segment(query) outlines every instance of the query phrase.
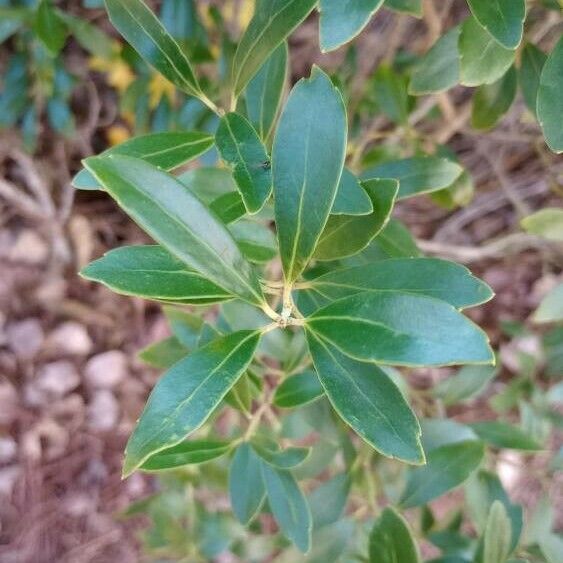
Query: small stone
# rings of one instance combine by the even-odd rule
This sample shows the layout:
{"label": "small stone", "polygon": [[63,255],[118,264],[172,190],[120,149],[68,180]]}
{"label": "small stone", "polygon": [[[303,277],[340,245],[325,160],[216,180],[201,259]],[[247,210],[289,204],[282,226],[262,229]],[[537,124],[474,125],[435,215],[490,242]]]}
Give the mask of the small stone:
{"label": "small stone", "polygon": [[25,320],[9,324],[6,331],[8,346],[16,355],[20,359],[28,360],[32,358],[38,353],[42,346],[44,341],[44,332],[37,318],[31,318]]}
{"label": "small stone", "polygon": [[51,398],[58,398],[62,397],[80,385],[80,377],[75,367],[71,362],[60,360],[45,365],[41,367],[34,383],[38,390],[42,393]]}
{"label": "small stone", "polygon": [[12,384],[7,382],[0,382],[0,424],[6,426],[12,423],[17,416],[18,402],[18,395],[16,390]]}
{"label": "small stone", "polygon": [[0,463],[6,463],[10,462],[15,458],[17,451],[17,445],[15,441],[10,437],[0,437]]}
{"label": "small stone", "polygon": [[122,352],[117,350],[113,350],[93,356],[87,363],[84,371],[84,375],[88,385],[94,388],[105,389],[113,388],[125,379],[127,372],[127,356]]}
{"label": "small stone", "polygon": [[26,228],[19,233],[9,252],[9,260],[16,262],[20,262],[33,265],[37,265],[46,261],[49,253],[49,248],[46,242],[34,231]]}
{"label": "small stone", "polygon": [[99,431],[105,431],[110,430],[117,425],[119,414],[119,406],[115,397],[111,391],[107,390],[97,390],[88,406],[88,423],[91,429]]}
{"label": "small stone", "polygon": [[63,354],[76,355],[86,355],[91,352],[93,344],[91,339],[86,329],[82,324],[72,321],[68,321],[58,326],[48,337],[48,345],[58,352]]}

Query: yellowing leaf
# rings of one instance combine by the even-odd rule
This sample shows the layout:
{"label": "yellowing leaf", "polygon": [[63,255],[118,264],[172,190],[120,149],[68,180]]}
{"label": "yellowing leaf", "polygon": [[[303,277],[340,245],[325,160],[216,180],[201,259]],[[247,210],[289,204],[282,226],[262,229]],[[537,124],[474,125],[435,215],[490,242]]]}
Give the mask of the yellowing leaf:
{"label": "yellowing leaf", "polygon": [[149,106],[152,110],[157,107],[162,99],[166,96],[171,103],[174,103],[175,91],[175,86],[160,74],[155,72],[152,76],[148,86],[149,100]]}
{"label": "yellowing leaf", "polygon": [[108,128],[106,135],[108,142],[110,146],[114,146],[122,143],[130,138],[130,132],[125,126],[121,125],[115,125]]}
{"label": "yellowing leaf", "polygon": [[98,57],[92,57],[89,61],[89,65],[90,69],[107,74],[107,80],[108,84],[117,90],[121,94],[125,92],[130,85],[135,80],[135,76],[128,64],[119,58],[105,59]]}

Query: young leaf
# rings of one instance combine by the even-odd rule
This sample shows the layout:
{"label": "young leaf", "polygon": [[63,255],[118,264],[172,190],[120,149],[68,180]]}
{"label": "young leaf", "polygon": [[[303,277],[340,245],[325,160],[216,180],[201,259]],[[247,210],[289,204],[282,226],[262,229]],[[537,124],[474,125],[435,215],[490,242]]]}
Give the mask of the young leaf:
{"label": "young leaf", "polygon": [[299,550],[305,553],[309,551],[311,544],[312,520],[310,510],[306,500],[295,479],[289,471],[277,469],[266,463],[262,462],[262,474],[266,489],[268,501],[271,511],[283,534],[293,542]]}
{"label": "young leaf", "polygon": [[436,385],[433,391],[434,395],[442,400],[444,405],[448,406],[474,398],[482,392],[498,372],[498,368],[491,366],[464,366],[456,375],[449,377]]}
{"label": "young leaf", "polygon": [[167,369],[188,355],[189,351],[175,336],[171,336],[148,346],[139,352],[139,359],[150,366],[160,369]]}
{"label": "young leaf", "polygon": [[547,58],[546,54],[532,43],[526,43],[522,51],[519,73],[519,79],[520,85],[525,102],[529,110],[536,116],[537,114],[537,100],[541,74],[544,65]]}
{"label": "young leaf", "polygon": [[105,0],[106,8],[111,22],[120,33],[144,59],[148,64],[152,66],[168,80],[186,93],[196,96],[202,96],[200,87],[191,65],[184,52],[158,19],[142,0]]}
{"label": "young leaf", "polygon": [[459,46],[461,69],[461,84],[468,86],[475,86],[492,83],[502,77],[514,61],[516,51],[505,48],[494,39],[473,17],[469,17],[462,25],[459,41]]}
{"label": "young leaf", "polygon": [[247,209],[252,214],[257,213],[263,206],[270,195],[272,188],[272,177],[269,157],[258,135],[250,123],[242,116],[236,113],[229,113],[221,119],[215,137],[216,144],[223,160],[233,167],[233,175]]}
{"label": "young leaf", "polygon": [[85,162],[87,168],[126,212],[150,235],[176,257],[217,285],[251,303],[260,305],[263,300],[261,289],[257,278],[249,263],[244,258],[229,232],[209,211],[202,202],[173,177],[141,160],[127,156],[111,155],[107,157],[88,158]]}
{"label": "young leaf", "polygon": [[373,212],[369,215],[331,215],[320,237],[315,250],[314,256],[315,260],[335,260],[353,255],[364,249],[379,233],[383,229],[390,217],[399,187],[397,180],[387,179],[373,179],[362,182],[362,186],[366,191],[371,201]]}
{"label": "young leaf", "polygon": [[445,91],[456,85],[460,78],[460,55],[458,49],[458,44],[461,28],[457,26],[450,30],[437,40],[427,53],[422,57],[413,70],[409,85],[409,93],[413,95],[423,95]]}
{"label": "young leaf", "polygon": [[525,0],[468,0],[468,4],[475,19],[502,45],[508,49],[516,49],[522,40],[524,23],[526,12]]}
{"label": "young leaf", "polygon": [[408,524],[404,518],[391,507],[386,507],[375,523],[371,531],[369,539],[369,562],[386,563],[421,563],[419,551]]}
{"label": "young leaf", "polygon": [[548,323],[557,322],[563,320],[563,283],[562,283],[555,286],[542,300],[538,308],[533,315],[534,322],[539,323]]}
{"label": "young leaf", "polygon": [[385,0],[385,7],[398,12],[408,14],[418,18],[421,18],[423,14],[422,0]]}
{"label": "young leaf", "polygon": [[450,305],[442,301],[424,296],[393,291],[374,291],[358,294],[339,300],[316,312],[306,320],[308,329],[337,347],[342,352],[358,360],[395,365],[411,366],[424,365],[448,365],[468,363],[490,364],[495,361],[485,333]]}
{"label": "young leaf", "polygon": [[247,115],[264,142],[268,139],[274,124],[280,105],[288,73],[288,47],[285,40],[270,56],[247,86],[245,94]]}
{"label": "young leaf", "polygon": [[256,453],[261,457],[263,461],[278,469],[290,469],[295,467],[304,462],[311,452],[311,448],[290,447],[280,451],[273,451],[265,447],[258,443],[253,443],[253,447]]}
{"label": "young leaf", "polygon": [[143,464],[152,456],[181,442],[205,422],[239,378],[246,370],[252,359],[260,338],[260,333],[256,331],[240,331],[218,339],[197,350],[175,365],[160,378],[152,392],[136,427],[127,444],[123,472],[124,477],[129,475]]}
{"label": "young leaf", "polygon": [[216,459],[228,453],[232,446],[227,442],[200,440],[198,441],[188,441],[182,442],[170,448],[163,450],[148,458],[140,467],[141,470],[150,471],[158,471],[177,468],[185,465],[200,464]]}
{"label": "young leaf", "polygon": [[462,174],[463,170],[458,164],[448,159],[430,156],[431,157],[414,157],[395,161],[385,162],[369,169],[362,174],[362,178],[366,179],[373,178],[391,178],[399,181],[398,200],[404,199],[425,193],[431,193],[448,187]]}
{"label": "young leaf", "polygon": [[563,130],[561,126],[561,115],[563,115],[563,96],[560,95],[563,90],[563,74],[561,70],[563,67],[563,36],[558,42],[546,61],[541,73],[537,102],[537,113],[539,122],[543,130],[546,141],[550,149],[556,153],[563,153]]}
{"label": "young leaf", "polygon": [[258,512],[264,500],[266,493],[261,469],[262,463],[248,442],[244,442],[238,447],[232,460],[229,472],[229,494],[233,511],[237,519],[244,525],[248,525]]}
{"label": "young leaf", "polygon": [[342,174],[337,190],[336,197],[331,210],[331,215],[367,215],[373,212],[373,206],[370,198],[357,179],[348,169],[344,168]]}
{"label": "young leaf", "polygon": [[41,0],[36,12],[35,29],[37,36],[43,43],[48,50],[53,55],[57,55],[63,47],[66,40],[67,32],[66,25],[56,9],[52,5],[50,0]]}
{"label": "young leaf", "polygon": [[117,293],[150,299],[174,301],[197,304],[216,302],[231,299],[232,295],[194,271],[188,270],[184,264],[160,246],[140,246],[124,247],[112,250],[83,269],[80,274],[83,278],[102,283]]}
{"label": "young leaf", "polygon": [[507,558],[510,553],[511,537],[512,533],[510,520],[508,516],[504,505],[496,499],[491,506],[485,529],[482,563],[505,563]]}
{"label": "young leaf", "polygon": [[381,7],[383,0],[353,0],[350,2],[343,2],[340,0],[320,0],[320,37],[321,51],[326,52],[331,51],[350,41],[362,31],[376,11]]}
{"label": "young leaf", "polygon": [[[213,144],[213,137],[205,133],[169,131],[169,132],[147,134],[130,139],[103,152],[98,156],[123,155],[139,158],[163,170],[170,171],[196,158],[211,148]],[[88,170],[83,169],[73,178],[72,183],[75,188],[88,190],[100,188],[99,184]]]}
{"label": "young leaf", "polygon": [[524,229],[530,233],[544,238],[548,240],[563,242],[563,209],[557,208],[544,208],[522,219],[521,224]]}
{"label": "young leaf", "polygon": [[475,129],[484,130],[494,127],[509,110],[516,96],[517,86],[517,74],[513,65],[502,78],[491,84],[480,85],[475,92],[473,99],[472,114],[472,125]]}
{"label": "young leaf", "polygon": [[535,439],[519,428],[509,424],[498,421],[486,421],[482,422],[477,422],[470,425],[477,435],[486,442],[498,448],[512,449],[528,451],[535,451],[543,449],[541,445],[536,442]]}
{"label": "young leaf", "polygon": [[341,417],[369,444],[383,455],[410,463],[419,464],[424,463],[424,455],[420,442],[420,427],[416,418],[399,390],[385,372],[374,364],[356,361],[344,355],[334,346],[308,331],[308,342],[318,376],[332,405]]}
{"label": "young leaf", "polygon": [[347,134],[346,114],[342,97],[330,80],[318,67],[314,67],[310,78],[299,81],[292,91],[280,119],[274,142],[272,161],[277,233],[285,280],[289,283],[294,282],[304,269],[313,254],[318,239],[328,219],[336,194],[344,163]]}
{"label": "young leaf", "polygon": [[468,269],[455,263],[433,258],[406,259],[398,258],[379,261],[375,263],[334,271],[309,281],[310,287],[328,299],[335,300],[362,292],[376,290],[394,290],[425,295],[445,301],[459,309],[479,305],[488,301],[494,296],[489,286],[471,274]]}
{"label": "young leaf", "polygon": [[318,0],[259,0],[256,4],[254,16],[239,43],[233,61],[232,83],[235,97],[239,95],[272,53],[310,13]]}
{"label": "young leaf", "polygon": [[273,401],[274,405],[283,408],[291,408],[309,403],[315,400],[323,395],[324,391],[316,374],[313,371],[309,370],[302,373],[291,376],[284,380],[276,389]]}
{"label": "young leaf", "polygon": [[401,505],[404,509],[422,505],[438,497],[463,483],[479,465],[484,455],[484,448],[481,442],[472,440],[450,444],[439,447],[427,453],[427,466],[411,469],[408,478],[406,487],[401,500]]}

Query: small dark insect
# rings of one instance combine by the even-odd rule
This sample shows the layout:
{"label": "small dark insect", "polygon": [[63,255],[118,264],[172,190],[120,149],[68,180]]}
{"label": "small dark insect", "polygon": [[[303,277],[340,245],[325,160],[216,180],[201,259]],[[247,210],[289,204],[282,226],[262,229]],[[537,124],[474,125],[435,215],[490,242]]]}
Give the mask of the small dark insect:
{"label": "small dark insect", "polygon": [[271,167],[271,163],[270,161],[266,161],[261,165],[264,170],[269,170]]}

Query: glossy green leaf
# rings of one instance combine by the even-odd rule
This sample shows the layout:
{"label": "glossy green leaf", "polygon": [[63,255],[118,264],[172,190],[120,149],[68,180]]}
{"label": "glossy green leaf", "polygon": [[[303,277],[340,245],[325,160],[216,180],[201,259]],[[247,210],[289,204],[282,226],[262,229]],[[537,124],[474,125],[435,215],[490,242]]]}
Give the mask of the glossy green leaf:
{"label": "glossy green leaf", "polygon": [[471,274],[467,268],[452,262],[431,258],[402,259],[402,258],[378,261],[374,263],[332,272],[311,280],[308,284],[312,289],[328,299],[335,300],[362,292],[374,290],[394,290],[425,295],[445,301],[460,309],[485,303],[493,297],[493,293],[489,286]]}
{"label": "glossy green leaf", "polygon": [[366,215],[372,213],[373,206],[370,198],[356,177],[348,169],[344,168],[342,174],[338,187],[336,197],[331,210],[331,215]]}
{"label": "glossy green leaf", "polygon": [[294,447],[290,447],[283,450],[274,451],[257,443],[253,443],[252,446],[257,454],[262,458],[262,460],[277,469],[290,469],[295,467],[304,462],[311,452],[311,448]]}
{"label": "glossy green leaf", "polygon": [[139,354],[139,358],[145,363],[153,367],[161,369],[167,369],[188,355],[189,351],[175,336],[171,336],[152,344],[143,349]]}
{"label": "glossy green leaf", "polygon": [[515,68],[511,67],[504,76],[494,83],[479,86],[475,92],[473,99],[472,112],[472,125],[475,129],[484,130],[494,127],[509,110],[516,96],[517,88],[517,74]]}
{"label": "glossy green leaf", "polygon": [[554,287],[543,299],[532,317],[535,323],[549,323],[563,321],[563,282]]}
{"label": "glossy green leaf", "polygon": [[150,471],[158,471],[178,468],[186,465],[201,464],[218,458],[228,453],[232,446],[228,442],[200,440],[198,441],[188,441],[182,442],[170,448],[161,451],[147,459],[140,467],[141,470]]}
{"label": "glossy green leaf", "polygon": [[275,49],[248,85],[245,92],[246,106],[248,117],[263,140],[267,140],[271,132],[279,110],[288,73],[288,44],[284,42]]}
{"label": "glossy green leaf", "polygon": [[546,239],[561,242],[563,242],[563,208],[544,208],[522,219],[521,224],[524,229],[528,232]]}
{"label": "glossy green leaf", "polygon": [[371,531],[369,539],[369,561],[375,563],[418,563],[421,561],[418,547],[414,539],[413,535],[407,522],[402,516],[391,507],[386,507],[376,521]]}
{"label": "glossy green leaf", "polygon": [[422,17],[423,13],[422,0],[385,0],[385,7],[401,13],[405,13],[417,17]]}
{"label": "glossy green leaf", "polygon": [[272,159],[276,222],[279,245],[285,279],[289,283],[295,281],[307,265],[329,216],[336,194],[344,163],[347,134],[346,114],[342,97],[330,80],[318,67],[314,67],[310,79],[301,79],[293,89],[281,116],[275,138]]}
{"label": "glossy green leaf", "polygon": [[402,257],[419,257],[421,254],[411,233],[398,219],[391,218],[385,227],[374,240],[370,246],[372,250],[379,252],[380,256],[385,258]]}
{"label": "glossy green leaf", "polygon": [[241,220],[228,227],[244,255],[249,261],[257,263],[265,263],[276,257],[278,253],[276,239],[271,229],[261,224],[246,220]]}
{"label": "glossy green leaf", "polygon": [[536,116],[538,91],[540,82],[541,73],[546,60],[547,60],[547,55],[532,43],[526,43],[522,51],[519,72],[519,81],[523,96],[528,109]]}
{"label": "glossy green leaf", "polygon": [[83,278],[101,283],[118,293],[159,300],[180,301],[184,303],[210,303],[233,298],[230,294],[196,272],[188,270],[184,264],[160,246],[135,246],[118,248],[109,252],[83,269],[80,274]]}
{"label": "glossy green leaf", "polygon": [[558,42],[548,57],[542,69],[538,91],[537,104],[537,115],[549,148],[556,153],[563,153],[563,129],[561,126],[561,117],[563,114],[563,97],[561,93],[563,89],[563,36]]}
{"label": "glossy green leaf", "polygon": [[485,421],[483,422],[477,422],[470,425],[471,427],[481,439],[495,447],[528,451],[535,451],[543,449],[534,439],[521,429],[513,425],[497,421]]}
{"label": "glossy green leaf", "polygon": [[371,179],[361,183],[371,201],[373,212],[368,215],[331,215],[319,239],[313,256],[317,260],[335,260],[353,255],[364,249],[379,233],[385,226],[389,219],[393,208],[399,187],[396,180],[386,179]]}
{"label": "glossy green leaf", "polygon": [[445,91],[458,84],[460,77],[460,55],[458,49],[458,44],[461,28],[457,25],[439,38],[430,49],[417,63],[413,70],[409,85],[409,93],[415,95],[421,95]]}
{"label": "glossy green leaf", "polygon": [[411,469],[407,481],[406,487],[401,499],[401,507],[408,508],[422,505],[438,497],[463,483],[479,465],[484,455],[484,448],[482,442],[470,440],[441,446],[427,453],[427,466]]}
{"label": "glossy green leaf", "polygon": [[309,370],[286,378],[276,389],[273,401],[274,405],[283,408],[291,408],[309,403],[315,400],[323,395],[324,391],[315,372]]}
{"label": "glossy green leaf", "polygon": [[160,378],[152,392],[136,427],[127,444],[123,472],[124,476],[128,476],[153,455],[178,444],[205,422],[239,378],[246,370],[252,359],[260,338],[260,333],[255,331],[240,331],[218,339],[197,350],[175,365]]}
{"label": "glossy green leaf", "polygon": [[425,193],[429,193],[443,189],[449,186],[462,174],[463,170],[457,163],[445,158],[429,156],[427,157],[414,157],[395,161],[385,162],[367,170],[362,174],[362,178],[391,178],[399,181],[398,200],[404,199]]}
{"label": "glossy green leaf", "polygon": [[468,86],[475,86],[493,83],[503,76],[514,61],[516,52],[504,47],[493,38],[473,17],[469,17],[462,25],[459,41],[459,46],[461,70],[461,84]]}
{"label": "glossy green leaf", "polygon": [[230,193],[238,193],[238,189],[230,171],[225,168],[202,167],[184,172],[176,178],[198,197],[202,201],[209,206],[220,197]]}
{"label": "glossy green leaf", "polygon": [[266,463],[262,463],[262,474],[266,489],[268,501],[271,511],[283,534],[294,543],[299,550],[305,553],[311,548],[312,519],[309,507],[306,500],[295,479],[289,471],[277,469]]}
{"label": "glossy green leaf", "polygon": [[259,0],[256,4],[254,16],[240,41],[233,60],[232,84],[235,96],[239,95],[272,53],[310,13],[318,0]]}
{"label": "glossy green leaf", "polygon": [[307,319],[307,328],[340,349],[344,353],[358,360],[395,365],[413,366],[420,365],[448,365],[468,363],[489,364],[495,361],[485,333],[450,305],[442,301],[424,296],[392,291],[373,291],[358,294],[339,300],[316,312]]}
{"label": "glossy green leaf", "polygon": [[229,113],[222,118],[215,136],[216,145],[224,161],[228,163],[233,169],[233,176],[249,213],[257,213],[264,205],[272,190],[272,180],[270,160],[265,148],[257,133],[247,119],[236,113]]}
{"label": "glossy green leaf", "polygon": [[510,552],[511,538],[512,533],[510,520],[503,504],[496,499],[491,506],[484,533],[483,563],[505,563]]}
{"label": "glossy green leaf", "polygon": [[350,2],[343,2],[340,0],[320,0],[320,41],[322,53],[334,50],[350,41],[361,32],[364,27],[368,24],[371,18],[382,5],[383,0],[353,0]]}
{"label": "glossy green leaf", "polygon": [[50,0],[41,0],[37,9],[35,23],[35,30],[38,37],[49,51],[52,55],[57,55],[63,47],[66,40],[67,33],[67,29],[65,24],[58,12],[53,6]]}
{"label": "glossy green leaf", "polygon": [[114,26],[133,48],[143,57],[145,61],[159,72],[168,80],[186,93],[197,96],[201,96],[201,90],[191,65],[183,50],[167,31],[155,15],[142,0],[105,0],[106,7],[110,20]]}
{"label": "glossy green leaf", "polygon": [[[132,138],[103,152],[98,156],[121,155],[139,158],[157,167],[167,171],[172,170],[196,158],[211,148],[213,144],[213,137],[207,134],[198,132],[188,132],[170,131],[162,133],[153,133]],[[73,179],[72,184],[79,189],[100,189],[100,185],[88,170],[82,169]]]}
{"label": "glossy green leaf", "polygon": [[202,328],[204,323],[201,317],[176,306],[168,305],[163,307],[163,312],[174,336],[186,347],[190,350],[194,349],[198,346],[198,342],[200,338]]}
{"label": "glossy green leaf", "polygon": [[522,40],[524,23],[526,12],[525,0],[467,0],[472,13],[476,19],[500,44],[509,49],[516,49]]}
{"label": "glossy green leaf", "polygon": [[245,215],[246,215],[247,211],[239,191],[226,193],[213,200],[209,205],[210,210],[214,212],[219,219],[226,225],[233,223]]}
{"label": "glossy green leaf", "polygon": [[246,525],[255,517],[263,503],[266,493],[264,483],[262,476],[262,463],[250,445],[251,444],[245,442],[238,447],[232,460],[229,472],[229,492],[232,508],[235,515],[242,524]]}
{"label": "glossy green leaf", "polygon": [[415,416],[399,390],[383,370],[374,364],[356,361],[342,354],[337,347],[308,331],[308,343],[318,376],[332,405],[344,421],[348,424],[369,444],[385,456],[416,464],[424,463],[424,455],[420,442],[420,427]]}
{"label": "glossy green leaf", "polygon": [[483,392],[492,379],[498,374],[498,368],[491,366],[465,366],[455,375],[447,378],[434,387],[433,394],[441,399],[446,406],[451,405],[474,398]]}
{"label": "glossy green leaf", "polygon": [[209,211],[204,204],[172,176],[139,159],[120,155],[87,159],[84,164],[122,208],[150,235],[176,257],[214,283],[251,303],[260,304],[263,300],[259,283],[255,274],[227,230]]}

